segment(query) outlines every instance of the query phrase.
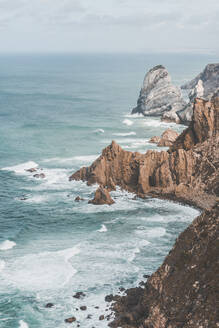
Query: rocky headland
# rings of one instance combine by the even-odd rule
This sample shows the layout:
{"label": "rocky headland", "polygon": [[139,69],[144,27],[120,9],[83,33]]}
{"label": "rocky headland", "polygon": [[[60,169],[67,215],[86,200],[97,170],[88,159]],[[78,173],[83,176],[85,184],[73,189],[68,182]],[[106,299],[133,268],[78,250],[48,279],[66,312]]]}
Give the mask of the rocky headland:
{"label": "rocky headland", "polygon": [[164,66],[158,65],[151,69],[146,75],[144,79],[143,83],[137,103],[137,107],[132,110],[132,114],[136,113],[140,113],[146,116],[160,116],[164,115],[166,120],[174,121],[178,122],[180,120],[176,114],[177,111],[181,110],[185,107],[185,103],[182,97],[180,89],[172,84],[170,75]]}
{"label": "rocky headland", "polygon": [[217,314],[219,265],[217,261],[219,210],[218,202],[219,192],[219,150],[218,146],[219,138],[219,95],[217,91],[210,101],[198,98],[195,99],[192,120],[189,126],[173,143],[168,151],[159,152],[150,150],[143,154],[136,152],[132,153],[124,150],[114,142],[102,151],[102,155],[89,167],[83,167],[71,176],[69,180],[80,180],[87,181],[88,185],[97,183],[110,191],[119,186],[142,197],[152,196],[175,200],[197,206],[203,211],[177,239],[175,244],[158,270],[141,286],[127,290],[124,296],[117,296],[112,298],[115,302],[111,307],[115,314],[115,320],[109,324],[113,327],[134,328],[208,328],[219,327],[219,322]]}
{"label": "rocky headland", "polygon": [[205,68],[199,75],[189,82],[188,82],[182,86],[181,87],[182,89],[189,90],[189,101],[185,108],[177,112],[177,114],[179,118],[181,123],[186,124],[187,124],[192,120],[193,112],[193,105],[194,101],[197,97],[202,98],[206,100],[211,100],[212,97],[215,92],[219,87],[219,63],[215,63],[217,64],[208,64]]}

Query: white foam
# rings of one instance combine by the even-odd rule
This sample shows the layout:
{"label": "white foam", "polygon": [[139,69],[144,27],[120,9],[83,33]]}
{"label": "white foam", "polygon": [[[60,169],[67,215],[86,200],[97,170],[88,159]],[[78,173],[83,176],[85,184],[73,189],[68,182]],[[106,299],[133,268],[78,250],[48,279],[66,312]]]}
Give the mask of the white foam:
{"label": "white foam", "polygon": [[122,123],[128,126],[129,126],[133,125],[133,121],[129,120],[130,119],[125,119],[125,121],[124,119]]}
{"label": "white foam", "polygon": [[136,132],[128,132],[126,133],[113,133],[113,135],[118,136],[125,136],[123,137],[127,136],[136,135]]}
{"label": "white foam", "polygon": [[0,250],[5,251],[3,250],[8,250],[14,247],[16,244],[15,242],[8,240],[5,241],[0,244]]}
{"label": "white foam", "polygon": [[107,229],[105,225],[103,224],[102,224],[100,229],[96,231],[101,232],[107,232]]}
{"label": "white foam", "polygon": [[17,258],[12,262],[7,264],[7,270],[5,269],[1,276],[5,279],[5,281],[16,286],[16,288],[19,288],[23,290],[36,291],[42,291],[62,288],[65,284],[69,282],[72,277],[76,274],[77,270],[71,265],[70,259],[80,252],[80,251],[76,245],[75,247],[59,251],[49,252],[43,252],[36,254],[29,254],[25,256]]}
{"label": "white foam", "polygon": [[164,236],[166,233],[166,229],[162,227],[158,227],[147,230],[146,231],[144,227],[139,227],[139,229],[135,231],[136,234],[142,237],[144,237],[155,238]]}
{"label": "white foam", "polygon": [[12,171],[19,174],[22,174],[26,172],[27,174],[26,170],[27,170],[31,168],[37,168],[38,166],[38,164],[33,161],[30,161],[17,165],[9,167],[2,168],[2,170]]}
{"label": "white foam", "polygon": [[0,260],[0,272],[2,272],[4,270],[5,266],[6,265],[4,260]]}
{"label": "white foam", "polygon": [[102,133],[103,134],[105,132],[104,129],[99,128],[99,129],[94,130],[95,133]]}
{"label": "white foam", "polygon": [[95,155],[90,155],[78,156],[63,158],[61,157],[57,157],[46,159],[43,160],[44,163],[56,162],[57,163],[64,164],[62,163],[75,162],[88,163],[94,161],[99,155],[97,154]]}
{"label": "white foam", "polygon": [[19,328],[29,328],[28,324],[24,321],[22,320],[20,320],[19,323]]}
{"label": "white foam", "polygon": [[144,115],[140,113],[137,113],[133,114],[126,114],[123,116],[130,118],[137,118],[144,117]]}
{"label": "white foam", "polygon": [[49,196],[47,195],[35,195],[31,197],[26,199],[25,202],[26,203],[43,203],[48,201],[49,200]]}

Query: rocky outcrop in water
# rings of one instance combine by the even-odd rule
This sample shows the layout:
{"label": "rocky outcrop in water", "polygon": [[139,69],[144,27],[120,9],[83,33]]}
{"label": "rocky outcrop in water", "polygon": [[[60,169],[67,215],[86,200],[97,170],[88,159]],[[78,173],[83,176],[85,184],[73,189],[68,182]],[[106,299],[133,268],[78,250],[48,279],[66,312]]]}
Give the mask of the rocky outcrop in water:
{"label": "rocky outcrop in water", "polygon": [[111,205],[115,203],[113,199],[111,197],[109,191],[101,186],[98,186],[100,187],[96,190],[95,195],[93,199],[88,202],[95,205],[105,205],[103,204]]}
{"label": "rocky outcrop in water", "polygon": [[175,112],[180,110],[186,105],[182,98],[180,89],[171,83],[171,78],[166,68],[161,65],[158,65],[151,69],[146,75],[140,93],[137,103],[137,107],[132,110],[132,114],[137,113],[141,113],[146,116],[160,116],[167,113],[166,118],[171,121],[179,121],[178,117]]}
{"label": "rocky outcrop in water", "polygon": [[208,64],[202,72],[196,77],[191,81],[185,84],[181,87],[183,89],[190,90],[189,95],[189,102],[185,107],[185,108],[177,112],[177,116],[178,115],[180,119],[180,123],[188,124],[192,119],[193,113],[193,105],[194,101],[197,97],[202,98],[206,100],[211,100],[211,99],[213,95],[217,90],[218,89],[219,91],[219,63],[215,64]]}

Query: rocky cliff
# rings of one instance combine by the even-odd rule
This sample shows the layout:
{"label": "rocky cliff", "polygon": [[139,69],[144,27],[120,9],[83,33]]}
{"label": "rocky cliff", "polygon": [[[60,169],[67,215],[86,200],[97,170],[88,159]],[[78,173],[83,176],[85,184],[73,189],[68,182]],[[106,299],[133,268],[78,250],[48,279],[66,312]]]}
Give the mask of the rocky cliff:
{"label": "rocky cliff", "polygon": [[185,84],[181,87],[183,89],[190,90],[189,95],[189,102],[185,107],[185,108],[177,112],[178,117],[180,118],[180,122],[183,123],[187,124],[192,120],[193,112],[193,105],[194,101],[197,97],[202,98],[208,100],[210,100],[213,95],[218,88],[219,90],[219,63],[215,64],[208,64],[202,72],[196,77],[191,81]]}
{"label": "rocky cliff", "polygon": [[194,105],[194,119],[189,126],[176,140],[168,151],[164,151],[158,152],[154,150],[150,150],[143,154],[123,150],[114,140],[111,145],[104,149],[101,156],[89,167],[83,167],[71,176],[69,180],[81,180],[85,181],[89,184],[97,183],[112,190],[119,186],[142,197],[147,195],[165,197],[182,200],[203,207],[204,202],[211,207],[214,201],[216,191],[216,187],[212,182],[215,178],[218,172],[218,143],[219,139],[218,130],[218,118],[219,106],[218,95],[215,95],[213,101],[209,102],[202,99],[197,99]]}
{"label": "rocky cliff", "polygon": [[173,85],[172,85],[170,76],[166,68],[161,65],[158,65],[151,69],[146,75],[140,93],[137,103],[137,107],[132,110],[132,113],[141,113],[146,116],[150,116],[151,115],[156,116],[160,116],[166,113],[166,119],[175,121],[178,120],[178,116],[176,115],[176,111],[180,111],[185,105],[185,104],[182,98],[180,89]]}
{"label": "rocky cliff", "polygon": [[219,283],[217,278],[219,274],[218,256],[219,234],[218,230],[219,220],[219,206],[215,205],[210,211],[206,210],[203,214],[196,218],[190,226],[178,237],[174,246],[159,269],[150,277],[143,288],[133,288],[126,291],[126,296],[116,296],[116,302],[112,307],[115,313],[115,319],[110,327],[137,328],[214,328],[219,326],[218,310],[217,306],[218,300]]}
{"label": "rocky cliff", "polygon": [[102,155],[89,167],[81,169],[71,176],[69,180],[77,180],[81,179],[91,184],[96,182],[110,189],[115,189],[117,185],[127,190],[134,192],[143,197],[149,195],[182,201],[198,206],[204,210],[202,214],[194,220],[192,224],[178,237],[174,246],[159,269],[153,274],[143,286],[129,289],[124,296],[117,296],[111,299],[117,301],[111,306],[116,316],[110,327],[135,328],[214,328],[219,327],[219,323],[217,310],[219,285],[218,280],[219,271],[218,258],[219,233],[218,229],[219,219],[219,150],[218,146],[219,138],[219,96],[217,92],[211,100],[195,99],[193,119],[188,128],[178,137],[169,150],[160,152],[148,151],[144,154],[127,152],[114,142],[102,151]]}

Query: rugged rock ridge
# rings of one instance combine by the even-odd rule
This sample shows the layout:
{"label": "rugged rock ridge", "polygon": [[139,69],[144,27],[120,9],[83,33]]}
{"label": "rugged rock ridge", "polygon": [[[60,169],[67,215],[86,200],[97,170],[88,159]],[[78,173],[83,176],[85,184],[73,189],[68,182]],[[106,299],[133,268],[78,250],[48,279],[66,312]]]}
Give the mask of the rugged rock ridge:
{"label": "rugged rock ridge", "polygon": [[217,89],[219,90],[219,63],[215,63],[217,64],[208,64],[202,72],[196,77],[191,81],[185,84],[181,87],[183,89],[190,90],[189,95],[189,102],[185,107],[185,108],[177,112],[177,114],[180,118],[180,122],[183,123],[187,124],[192,120],[193,110],[193,105],[195,98],[199,97],[208,100],[210,100]]}
{"label": "rugged rock ridge", "polygon": [[217,260],[218,257],[217,252],[219,240],[219,234],[218,230],[219,220],[219,206],[215,205],[210,211],[206,211],[194,220],[192,224],[178,237],[174,246],[159,269],[149,278],[144,288],[133,288],[127,291],[127,296],[116,296],[117,301],[113,306],[116,318],[110,327],[135,328],[211,328],[219,326],[217,308],[219,284],[217,278],[219,274],[219,266]]}
{"label": "rugged rock ridge", "polygon": [[115,315],[115,319],[109,326],[116,328],[208,328],[219,327],[217,312],[218,294],[218,283],[219,267],[217,262],[219,237],[218,227],[219,221],[219,206],[217,202],[219,198],[219,96],[216,92],[211,102],[201,99],[195,99],[193,120],[190,125],[176,140],[169,150],[161,152],[149,151],[145,154],[127,152],[114,142],[104,150],[101,156],[88,168],[83,168],[72,175],[70,179],[82,179],[90,184],[98,182],[113,190],[118,185],[127,190],[133,191],[142,196],[151,195],[185,201],[203,208],[204,212],[178,237],[174,246],[159,269],[150,277],[144,287],[133,288],[126,291],[126,296],[115,296],[116,303],[112,305]]}
{"label": "rugged rock ridge", "polygon": [[[129,191],[137,193],[141,197],[148,195],[164,197],[180,200],[203,207],[207,206],[211,207],[215,200],[216,186],[212,182],[217,174],[218,170],[218,146],[219,138],[218,131],[219,99],[216,94],[213,101],[209,102],[202,99],[197,99],[194,105],[194,120],[190,125],[176,140],[168,151],[163,151],[159,152],[152,150],[147,151],[146,154],[134,153],[123,150],[114,140],[110,146],[104,149],[101,156],[89,167],[83,167],[71,176],[69,180],[81,180],[85,181],[89,184],[97,183],[114,191],[117,185]],[[206,175],[208,178],[206,182]]]}
{"label": "rugged rock ridge", "polygon": [[178,120],[178,117],[175,113],[180,110],[186,105],[182,98],[180,89],[171,83],[171,78],[168,72],[164,66],[158,65],[151,69],[146,75],[140,93],[137,103],[137,107],[132,110],[132,113],[141,113],[146,116],[150,116],[151,115],[156,116],[160,116],[167,112],[169,113],[166,118],[172,120]]}

